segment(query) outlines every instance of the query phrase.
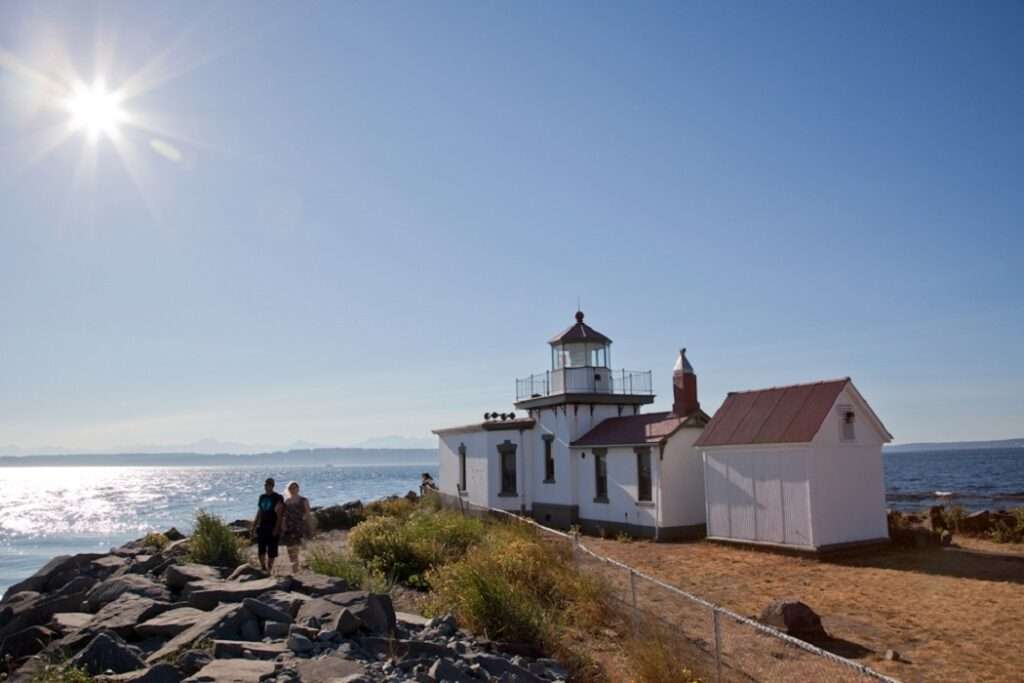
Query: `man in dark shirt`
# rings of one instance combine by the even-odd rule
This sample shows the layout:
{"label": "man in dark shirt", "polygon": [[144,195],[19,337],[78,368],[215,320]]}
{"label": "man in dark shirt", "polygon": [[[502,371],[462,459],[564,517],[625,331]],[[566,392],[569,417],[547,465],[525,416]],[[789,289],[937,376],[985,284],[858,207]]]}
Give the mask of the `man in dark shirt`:
{"label": "man in dark shirt", "polygon": [[275,481],[272,477],[265,480],[265,492],[259,497],[257,514],[253,524],[253,532],[257,540],[259,560],[262,568],[266,571],[271,572],[278,553],[278,541],[283,520],[284,506],[283,497],[274,491]]}

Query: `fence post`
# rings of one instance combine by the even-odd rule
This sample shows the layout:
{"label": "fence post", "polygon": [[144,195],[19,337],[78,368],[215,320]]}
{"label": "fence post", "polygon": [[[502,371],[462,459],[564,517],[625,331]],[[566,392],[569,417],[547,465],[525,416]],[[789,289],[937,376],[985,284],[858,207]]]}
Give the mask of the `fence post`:
{"label": "fence post", "polygon": [[634,635],[639,638],[639,620],[637,594],[636,590],[635,573],[633,569],[629,567],[628,575],[632,609],[632,618],[634,631]]}
{"label": "fence post", "polygon": [[720,615],[718,609],[713,609],[713,626],[715,646],[716,674],[716,679],[717,683],[721,683],[722,679],[722,661],[721,663],[722,648],[720,628]]}

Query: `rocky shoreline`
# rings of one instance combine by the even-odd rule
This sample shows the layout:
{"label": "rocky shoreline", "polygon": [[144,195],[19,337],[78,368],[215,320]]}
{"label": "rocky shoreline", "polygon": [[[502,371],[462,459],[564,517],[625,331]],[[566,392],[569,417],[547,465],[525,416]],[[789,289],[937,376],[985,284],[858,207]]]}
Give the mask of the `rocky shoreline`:
{"label": "rocky shoreline", "polygon": [[[460,630],[451,616],[429,619],[415,614],[396,612],[389,595],[353,590],[343,580],[310,572],[274,577],[246,563],[235,567],[214,567],[188,562],[188,539],[172,528],[164,534],[172,541],[158,550],[137,539],[107,553],[55,557],[32,576],[10,587],[0,601],[0,673],[10,683],[30,683],[50,667],[72,665],[108,683],[355,683],[375,681],[431,683],[491,681],[529,683],[565,680],[567,669],[524,648],[482,640]],[[361,503],[318,510],[322,528],[347,528],[362,515]],[[231,525],[243,533],[245,522]]]}

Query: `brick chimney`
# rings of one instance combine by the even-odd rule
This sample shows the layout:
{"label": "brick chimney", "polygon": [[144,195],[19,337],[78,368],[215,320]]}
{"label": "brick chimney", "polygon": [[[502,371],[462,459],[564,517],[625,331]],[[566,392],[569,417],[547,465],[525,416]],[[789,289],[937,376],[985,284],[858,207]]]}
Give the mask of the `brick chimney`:
{"label": "brick chimney", "polygon": [[697,386],[697,377],[686,356],[686,349],[682,348],[680,352],[673,371],[673,395],[674,399],[672,411],[676,416],[685,417],[693,413],[699,409]]}

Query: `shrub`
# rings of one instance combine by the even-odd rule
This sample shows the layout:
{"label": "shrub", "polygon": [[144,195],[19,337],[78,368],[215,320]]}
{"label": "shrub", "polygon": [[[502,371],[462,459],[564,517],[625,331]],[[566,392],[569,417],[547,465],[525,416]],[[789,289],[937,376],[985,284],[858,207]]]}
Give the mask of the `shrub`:
{"label": "shrub", "polygon": [[482,542],[472,547],[463,558],[432,571],[427,575],[432,591],[426,602],[427,611],[436,614],[451,612],[465,626],[492,639],[530,643],[548,651],[557,651],[561,646],[559,626],[590,627],[605,621],[607,606],[604,599],[607,590],[592,577],[577,573],[568,549],[544,541],[530,528],[492,524]]}
{"label": "shrub", "polygon": [[962,521],[966,518],[967,514],[966,510],[961,505],[956,505],[942,511],[946,528],[960,533]]}
{"label": "shrub", "polygon": [[1024,508],[1018,508],[1012,511],[1013,519],[1009,521],[1000,519],[995,522],[990,532],[990,538],[997,543],[1020,543],[1024,542]]}
{"label": "shrub", "polygon": [[158,551],[162,551],[170,542],[165,534],[156,532],[149,532],[142,540],[142,546],[146,548],[152,548]]}
{"label": "shrub", "polygon": [[94,680],[87,672],[82,669],[74,667],[66,663],[54,663],[48,664],[34,674],[31,679],[32,683],[90,683]]}
{"label": "shrub", "polygon": [[343,579],[353,588],[359,588],[372,592],[388,592],[391,586],[385,577],[380,573],[369,570],[365,564],[343,548],[330,546],[326,544],[318,544],[310,546],[307,557],[308,566],[315,572]]}
{"label": "shrub", "polygon": [[483,522],[477,519],[464,517],[449,511],[430,512],[422,509],[405,517],[384,515],[371,517],[350,532],[348,542],[353,555],[365,562],[371,572],[378,572],[394,581],[400,581],[419,588],[428,587],[424,574],[427,570],[457,559],[473,544],[479,542],[483,535]]}
{"label": "shrub", "polygon": [[390,497],[370,502],[365,507],[365,513],[368,518],[381,516],[394,517],[403,519],[411,515],[417,508],[417,504],[403,497]]}
{"label": "shrub", "polygon": [[236,567],[244,561],[244,543],[219,516],[200,510],[196,514],[194,529],[189,541],[189,557],[191,561],[202,564],[225,567]]}

